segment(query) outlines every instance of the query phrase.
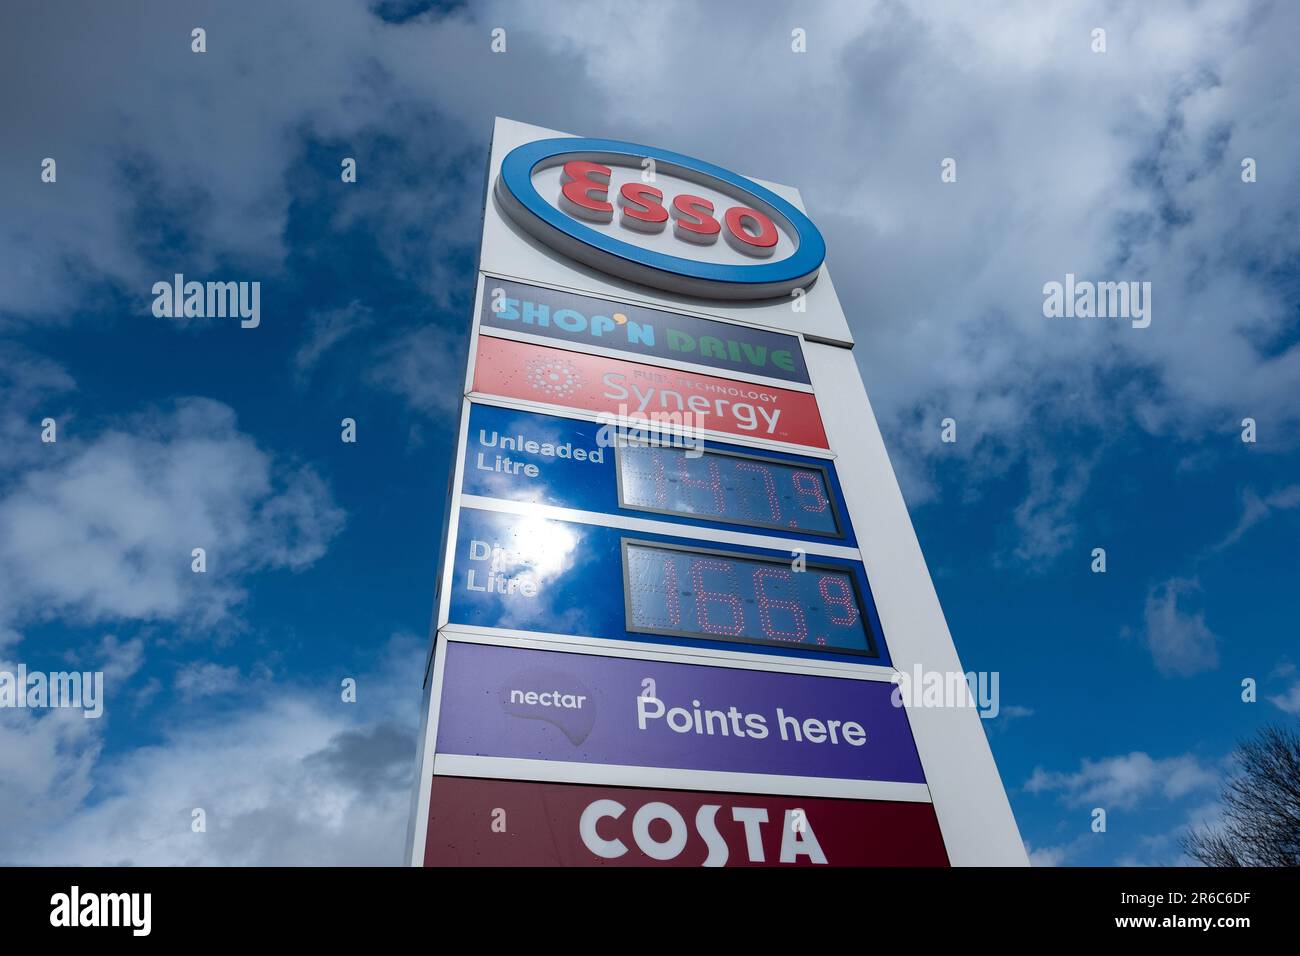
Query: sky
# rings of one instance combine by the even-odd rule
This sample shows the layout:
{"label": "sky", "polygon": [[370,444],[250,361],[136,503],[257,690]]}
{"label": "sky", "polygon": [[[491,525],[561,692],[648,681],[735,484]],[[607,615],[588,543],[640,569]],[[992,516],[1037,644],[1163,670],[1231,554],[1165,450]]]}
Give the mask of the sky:
{"label": "sky", "polygon": [[[1233,746],[1266,724],[1300,717],[1295,544],[1300,524],[1300,81],[1293,60],[1300,8],[1283,2],[1019,3],[467,2],[13,3],[0,20],[0,428],[0,668],[102,670],[107,697],[101,720],[73,712],[0,709],[0,864],[396,864],[401,862],[457,394],[466,352],[488,146],[494,115],[574,133],[652,144],[801,189],[856,339],[856,356],[964,667],[1000,673],[1001,715],[984,725],[1032,862],[1043,865],[1183,864],[1178,834],[1213,817]],[[261,324],[154,316],[152,286],[173,276],[261,282]],[[1151,323],[1045,316],[1043,285],[1079,279],[1151,282]],[[357,443],[339,441],[343,417],[357,421]],[[357,182],[340,181],[345,157],[356,159]],[[193,28],[206,30],[206,53],[191,51]],[[43,419],[56,420],[57,442],[41,441]],[[1092,573],[1094,548],[1106,549],[1106,573]],[[209,570],[190,571],[199,545]]]}

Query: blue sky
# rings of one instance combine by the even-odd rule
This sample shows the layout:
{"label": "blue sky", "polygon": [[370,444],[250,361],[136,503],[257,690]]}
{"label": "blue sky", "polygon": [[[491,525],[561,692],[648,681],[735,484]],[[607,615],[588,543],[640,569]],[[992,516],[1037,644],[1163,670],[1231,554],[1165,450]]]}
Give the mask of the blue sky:
{"label": "blue sky", "polygon": [[[772,4],[760,17],[735,4],[504,4],[358,3],[47,5],[9,9],[0,32],[0,71],[10,96],[0,114],[0,661],[51,671],[73,664],[106,671],[106,717],[0,710],[0,861],[54,863],[394,863],[400,856],[456,402],[466,346],[488,136],[495,114],[577,133],[652,143],[802,189],[858,341],[855,352],[965,667],[1001,673],[1002,716],[984,725],[1033,860],[1061,864],[1178,863],[1177,832],[1210,815],[1231,746],[1263,724],[1300,714],[1294,545],[1300,527],[1299,84],[1290,60],[1298,13],[1281,4],[1003,4],[995,14],[963,4]],[[154,318],[150,288],[173,275],[262,282],[262,324]],[[1066,276],[1153,282],[1153,324],[1044,318],[1041,286]],[[189,551],[208,548],[209,574],[190,573]],[[343,416],[358,421],[357,444],[338,441]],[[43,417],[58,420],[58,443],[39,442]],[[358,183],[339,182],[344,156],[357,158]],[[1108,808],[1107,833],[1090,832],[1091,809]],[[207,29],[208,53],[190,52],[192,27]],[[808,53],[789,52],[792,28],[807,30]],[[359,681],[355,705],[339,700],[343,677]],[[943,158],[957,158],[957,183],[939,182]],[[1089,572],[1094,547],[1107,549],[1107,574]],[[489,52],[492,28],[507,30],[507,53]],[[938,440],[944,417],[958,421],[956,444]],[[190,832],[192,808],[206,809],[208,833]],[[39,181],[45,156],[58,160],[57,183]],[[1257,160],[1258,182],[1241,182],[1241,158]],[[1258,421],[1258,443],[1239,440],[1246,416]],[[1259,682],[1258,703],[1240,701],[1245,677]],[[1094,27],[1107,29],[1106,53],[1089,50]]]}

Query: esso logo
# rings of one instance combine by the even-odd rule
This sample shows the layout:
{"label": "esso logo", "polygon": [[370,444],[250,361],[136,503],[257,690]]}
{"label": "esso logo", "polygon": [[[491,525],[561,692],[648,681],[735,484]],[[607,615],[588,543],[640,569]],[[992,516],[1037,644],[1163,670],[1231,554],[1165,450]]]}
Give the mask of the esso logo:
{"label": "esso logo", "polygon": [[505,156],[493,191],[500,209],[515,225],[556,252],[611,275],[673,293],[715,299],[758,299],[784,296],[814,283],[825,257],[825,243],[813,223],[792,204],[764,186],[711,164],[666,150],[607,140],[556,138],[523,144]]}

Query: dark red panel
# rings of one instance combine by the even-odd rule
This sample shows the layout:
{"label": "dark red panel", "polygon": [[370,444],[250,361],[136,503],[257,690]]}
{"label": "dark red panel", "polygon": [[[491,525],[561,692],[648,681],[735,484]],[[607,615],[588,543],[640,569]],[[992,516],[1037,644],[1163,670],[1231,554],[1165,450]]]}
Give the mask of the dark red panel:
{"label": "dark red panel", "polygon": [[425,862],[429,866],[694,866],[713,865],[945,866],[949,864],[931,804],[606,787],[437,776],[433,779]]}

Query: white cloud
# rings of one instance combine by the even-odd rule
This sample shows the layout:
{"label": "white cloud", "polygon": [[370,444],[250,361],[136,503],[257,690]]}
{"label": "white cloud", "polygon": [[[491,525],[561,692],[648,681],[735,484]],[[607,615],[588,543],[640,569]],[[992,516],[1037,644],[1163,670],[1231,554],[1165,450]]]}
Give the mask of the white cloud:
{"label": "white cloud", "polygon": [[373,324],[373,312],[358,301],[353,301],[343,308],[314,313],[308,319],[308,336],[294,356],[294,368],[299,381],[305,381],[325,353],[348,336]]}
{"label": "white cloud", "polygon": [[1065,863],[1069,855],[1070,848],[1066,846],[1033,847],[1026,842],[1026,850],[1031,866],[1040,867],[1059,867]]}
{"label": "white cloud", "polygon": [[1030,793],[1057,793],[1070,806],[1132,809],[1140,802],[1156,796],[1169,802],[1217,785],[1220,777],[1191,754],[1155,760],[1143,751],[1094,761],[1084,757],[1078,771],[1071,773],[1049,771],[1037,767],[1023,788]]}
{"label": "white cloud", "polygon": [[1300,484],[1293,484],[1278,489],[1262,497],[1252,489],[1246,489],[1242,496],[1242,513],[1237,524],[1227,536],[1215,546],[1215,550],[1223,549],[1237,542],[1251,529],[1266,519],[1274,512],[1294,509],[1300,506]]}
{"label": "white cloud", "polygon": [[66,440],[73,419],[63,402],[75,386],[74,380],[60,365],[10,342],[0,341],[0,447],[4,448],[6,468],[0,469],[0,494],[17,475],[20,468],[47,459],[57,453],[58,444],[42,442],[42,420],[54,418],[56,440],[61,433]]}
{"label": "white cloud", "polygon": [[1020,719],[1031,717],[1035,714],[1034,710],[1025,705],[1003,705],[995,718],[985,722],[990,732],[1000,732],[1007,731],[1013,722]]}
{"label": "white cloud", "polygon": [[[344,521],[322,480],[308,467],[279,464],[237,429],[233,412],[226,406],[204,399],[185,399],[171,411],[138,416],[124,428],[71,440],[53,465],[29,469],[0,501],[0,576],[7,584],[0,598],[0,623],[54,617],[78,622],[167,620],[186,628],[210,628],[228,621],[245,594],[243,579],[249,573],[270,568],[302,569],[319,558]],[[201,574],[191,571],[192,548],[206,549],[208,571]]]}
{"label": "white cloud", "polygon": [[5,843],[22,833],[29,832],[75,815],[92,790],[92,771],[101,749],[101,720],[86,719],[80,709],[54,709],[40,713],[34,711],[3,708],[0,712],[0,752],[5,770],[0,775],[0,864],[6,863]]}
{"label": "white cloud", "polygon": [[1199,586],[1196,580],[1173,578],[1153,588],[1147,596],[1144,612],[1145,639],[1157,669],[1165,676],[1189,676],[1218,667],[1217,637],[1208,627],[1203,613],[1187,611],[1179,605],[1186,605],[1188,597],[1196,592]]}
{"label": "white cloud", "polygon": [[144,663],[144,641],[137,637],[122,642],[114,635],[104,635],[97,649],[97,657],[100,662],[98,669],[103,671],[105,682],[110,685],[124,683],[137,673]]}
{"label": "white cloud", "polygon": [[459,406],[465,372],[461,344],[437,326],[427,326],[404,334],[378,351],[369,375],[374,383],[403,397],[410,406],[436,418],[449,418]]}
{"label": "white cloud", "polygon": [[[246,707],[216,715],[195,714],[192,703],[162,725],[166,736],[160,745],[100,756],[97,721],[68,720],[57,712],[38,717],[29,713],[0,712],[0,751],[17,759],[25,772],[0,776],[0,863],[67,865],[395,865],[403,861],[403,840],[409,807],[420,676],[427,647],[411,636],[392,639],[373,672],[359,676],[366,693],[356,704],[341,703],[336,688],[264,683]],[[205,810],[207,833],[194,833],[191,828],[193,809]]]}
{"label": "white cloud", "polygon": [[211,662],[201,662],[195,661],[188,664],[177,673],[174,684],[179,693],[187,700],[227,694],[239,687],[241,676],[237,666],[224,666]]}
{"label": "white cloud", "polygon": [[1081,498],[1088,486],[1092,462],[1076,461],[1060,466],[1054,456],[1041,449],[1029,462],[1029,494],[1013,512],[1014,523],[1019,531],[1019,542],[1014,550],[1015,557],[1028,564],[1042,568],[1046,562],[1063,552],[1074,542],[1077,528],[1073,515]]}
{"label": "white cloud", "polygon": [[[469,135],[484,145],[491,129],[465,94],[466,74],[487,34],[456,17],[391,27],[372,15],[367,0],[334,0],[325,16],[314,0],[238,9],[216,5],[203,11],[209,51],[191,53],[192,13],[165,0],[144,0],[130,18],[99,4],[69,10],[55,4],[8,18],[0,84],[26,89],[25,97],[5,101],[6,149],[0,164],[0,325],[34,320],[65,322],[87,286],[105,280],[124,289],[142,317],[148,314],[150,284],[179,271],[199,279],[218,267],[239,279],[262,279],[280,272],[286,257],[285,230],[295,189],[304,187],[289,174],[303,133],[343,149],[321,172],[322,182],[350,192],[339,198],[334,228],[346,228],[363,218],[377,223],[371,239],[392,256],[394,271],[436,287],[447,276],[428,246],[409,239],[437,219],[445,226],[438,243],[472,248],[478,189],[461,185],[477,177],[480,166],[453,162],[464,136],[445,137],[447,125],[473,116]],[[438,188],[405,180],[383,143],[386,137],[448,170]],[[343,154],[359,159],[359,183],[346,187],[338,178]],[[58,161],[58,183],[39,181],[43,157]],[[484,77],[475,89],[508,88],[509,80]],[[387,189],[366,188],[388,172]]]}
{"label": "white cloud", "polygon": [[1278,708],[1291,715],[1300,716],[1300,681],[1294,681],[1282,694],[1270,695],[1267,699]]}

